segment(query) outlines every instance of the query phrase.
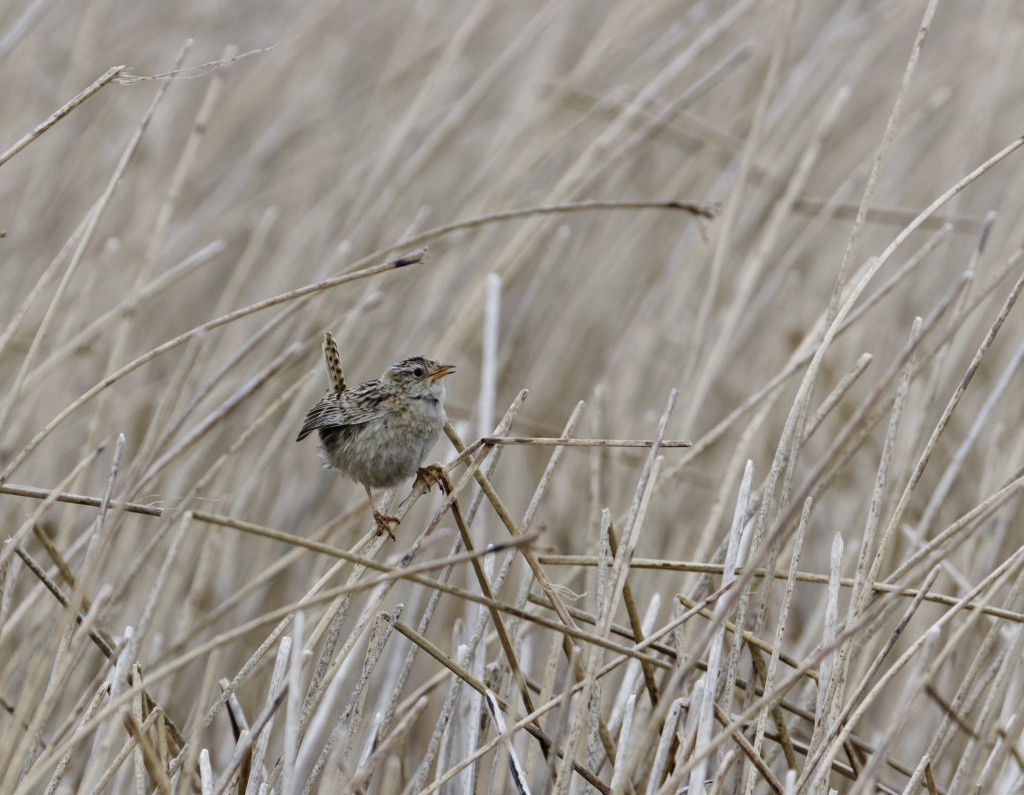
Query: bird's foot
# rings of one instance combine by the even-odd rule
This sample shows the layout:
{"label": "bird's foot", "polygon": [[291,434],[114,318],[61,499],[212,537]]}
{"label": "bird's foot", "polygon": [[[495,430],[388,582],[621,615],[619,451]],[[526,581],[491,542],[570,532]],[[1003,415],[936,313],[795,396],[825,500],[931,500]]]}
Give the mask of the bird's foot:
{"label": "bird's foot", "polygon": [[384,514],[373,508],[373,515],[378,528],[377,535],[380,535],[385,532],[388,534],[392,541],[397,540],[391,527],[399,525],[400,521],[397,517]]}
{"label": "bird's foot", "polygon": [[444,494],[450,494],[452,490],[452,485],[446,468],[440,464],[433,464],[418,469],[416,479],[417,482],[421,482],[428,491],[436,484]]}

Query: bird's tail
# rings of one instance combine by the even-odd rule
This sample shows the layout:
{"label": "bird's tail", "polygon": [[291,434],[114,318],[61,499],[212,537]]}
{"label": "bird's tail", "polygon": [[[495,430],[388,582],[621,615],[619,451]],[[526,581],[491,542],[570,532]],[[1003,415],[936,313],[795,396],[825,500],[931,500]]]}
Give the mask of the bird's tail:
{"label": "bird's tail", "polygon": [[346,386],[339,354],[335,340],[329,331],[325,331],[323,341],[323,349],[331,393],[339,394],[345,391]]}

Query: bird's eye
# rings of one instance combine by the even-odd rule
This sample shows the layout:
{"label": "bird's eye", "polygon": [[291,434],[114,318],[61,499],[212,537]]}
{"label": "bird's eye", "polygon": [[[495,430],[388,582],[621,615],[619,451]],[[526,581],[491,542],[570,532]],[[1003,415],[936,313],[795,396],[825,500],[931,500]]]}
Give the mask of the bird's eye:
{"label": "bird's eye", "polygon": [[414,376],[418,377],[422,377],[423,376],[425,371],[422,367],[416,367],[413,372]]}

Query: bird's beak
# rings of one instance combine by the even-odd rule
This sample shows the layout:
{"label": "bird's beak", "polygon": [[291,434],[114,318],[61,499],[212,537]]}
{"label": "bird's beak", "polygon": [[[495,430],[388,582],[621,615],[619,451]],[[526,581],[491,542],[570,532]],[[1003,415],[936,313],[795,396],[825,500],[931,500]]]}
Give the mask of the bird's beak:
{"label": "bird's beak", "polygon": [[455,372],[455,365],[448,364],[444,364],[439,366],[436,370],[428,374],[427,378],[432,380],[442,378],[454,372]]}

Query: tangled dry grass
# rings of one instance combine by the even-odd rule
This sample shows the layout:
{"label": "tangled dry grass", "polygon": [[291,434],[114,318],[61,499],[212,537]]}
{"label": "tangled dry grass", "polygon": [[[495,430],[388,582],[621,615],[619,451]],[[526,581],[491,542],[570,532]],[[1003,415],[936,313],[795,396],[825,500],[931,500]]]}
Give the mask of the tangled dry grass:
{"label": "tangled dry grass", "polygon": [[[1024,788],[1022,633],[1024,436],[1020,420],[1024,203],[1020,4],[763,0],[348,3],[23,2],[0,9],[0,229],[0,518],[0,793],[134,792],[1011,793]],[[449,438],[434,453],[451,467],[452,495],[400,488],[398,543],[376,535],[361,489],[320,468],[311,446],[292,442],[304,412],[325,388],[318,340],[326,328],[337,336],[350,379],[372,378],[398,357],[419,352],[459,365],[449,385]]]}

